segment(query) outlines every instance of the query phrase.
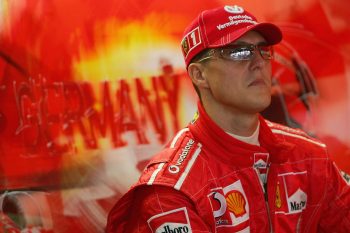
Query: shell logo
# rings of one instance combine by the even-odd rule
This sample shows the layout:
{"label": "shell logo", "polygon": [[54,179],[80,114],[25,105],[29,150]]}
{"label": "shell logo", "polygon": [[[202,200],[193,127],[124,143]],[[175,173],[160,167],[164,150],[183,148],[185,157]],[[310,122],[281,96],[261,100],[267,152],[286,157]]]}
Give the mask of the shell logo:
{"label": "shell logo", "polygon": [[243,216],[246,212],[245,208],[246,202],[244,197],[242,193],[236,190],[231,192],[226,196],[226,198],[227,206],[230,212],[235,213],[233,214],[237,217]]}
{"label": "shell logo", "polygon": [[[234,227],[243,226],[248,226],[249,216],[249,203],[243,188],[240,180],[236,180],[236,181],[226,186],[222,187],[218,187],[211,189],[211,192],[208,196],[213,211],[213,215],[215,219],[216,226],[219,227],[230,226]],[[244,231],[240,228],[239,233]]]}

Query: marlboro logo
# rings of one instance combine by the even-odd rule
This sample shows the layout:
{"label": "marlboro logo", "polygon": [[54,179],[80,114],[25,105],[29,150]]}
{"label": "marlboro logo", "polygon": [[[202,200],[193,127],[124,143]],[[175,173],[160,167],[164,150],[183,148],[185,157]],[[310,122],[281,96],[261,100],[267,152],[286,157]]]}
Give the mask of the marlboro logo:
{"label": "marlboro logo", "polygon": [[290,172],[278,175],[278,180],[276,188],[275,206],[278,210],[278,213],[297,214],[301,212],[306,208],[308,196],[305,190],[307,190],[307,171],[302,171],[300,172]]}
{"label": "marlboro logo", "polygon": [[[186,226],[174,226],[174,224],[169,224],[171,225],[167,225],[162,228],[164,229],[160,229],[155,232],[157,232],[161,231],[161,233],[186,233],[190,232],[190,229]],[[177,223],[176,225],[178,225]]]}
{"label": "marlboro logo", "polygon": [[255,153],[254,156],[254,165],[253,165],[256,170],[257,168],[258,174],[259,172],[260,180],[264,183],[266,183],[267,175],[267,169],[269,165],[269,154],[267,153]]}
{"label": "marlboro logo", "polygon": [[184,206],[183,208],[181,208],[162,213],[156,215],[152,217],[147,221],[150,228],[154,233],[192,233],[192,231],[188,215],[187,210]]}
{"label": "marlboro logo", "polygon": [[292,213],[296,213],[300,212],[306,207],[307,195],[307,194],[300,189],[298,189],[293,195],[288,198],[289,204],[289,212]]}
{"label": "marlboro logo", "polygon": [[266,169],[269,161],[269,154],[267,153],[255,153],[254,156],[254,167],[258,169]]}

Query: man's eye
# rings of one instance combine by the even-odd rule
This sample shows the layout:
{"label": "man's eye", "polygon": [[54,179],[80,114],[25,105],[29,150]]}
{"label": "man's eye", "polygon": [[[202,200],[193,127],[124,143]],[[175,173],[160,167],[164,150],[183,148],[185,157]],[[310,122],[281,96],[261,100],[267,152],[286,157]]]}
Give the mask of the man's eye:
{"label": "man's eye", "polygon": [[263,53],[271,53],[271,49],[269,48],[260,48],[260,51]]}

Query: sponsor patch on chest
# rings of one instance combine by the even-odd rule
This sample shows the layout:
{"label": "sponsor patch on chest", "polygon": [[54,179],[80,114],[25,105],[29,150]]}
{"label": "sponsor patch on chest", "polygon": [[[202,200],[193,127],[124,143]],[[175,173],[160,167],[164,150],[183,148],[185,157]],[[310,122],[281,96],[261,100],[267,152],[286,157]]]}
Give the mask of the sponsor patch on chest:
{"label": "sponsor patch on chest", "polygon": [[253,167],[258,171],[260,179],[263,182],[261,183],[266,183],[267,175],[267,170],[269,162],[269,153],[254,153],[254,163]]}
{"label": "sponsor patch on chest", "polygon": [[213,211],[213,215],[215,220],[215,224],[217,228],[222,227],[234,227],[236,231],[243,230],[249,227],[249,204],[245,192],[239,179],[233,183],[225,187],[219,187],[212,189],[208,196]]}
{"label": "sponsor patch on chest", "polygon": [[278,175],[278,181],[276,189],[275,205],[276,209],[276,213],[293,214],[300,213],[306,208],[308,196],[306,192],[307,188],[307,171],[301,172],[293,172],[281,174]]}

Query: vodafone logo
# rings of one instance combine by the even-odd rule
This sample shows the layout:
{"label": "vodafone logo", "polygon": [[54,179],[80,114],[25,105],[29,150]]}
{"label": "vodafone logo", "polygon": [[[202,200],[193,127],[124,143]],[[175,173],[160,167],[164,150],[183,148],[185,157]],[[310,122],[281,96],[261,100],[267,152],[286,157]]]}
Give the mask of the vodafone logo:
{"label": "vodafone logo", "polygon": [[243,13],[244,11],[245,10],[241,7],[236,5],[232,6],[226,6],[225,5],[224,10],[230,13],[239,14]]}
{"label": "vodafone logo", "polygon": [[194,142],[191,138],[187,143],[186,145],[182,150],[181,154],[180,154],[178,159],[175,165],[172,165],[168,167],[169,172],[174,174],[179,172],[180,171],[180,167],[184,161],[187,157],[194,143]]}

